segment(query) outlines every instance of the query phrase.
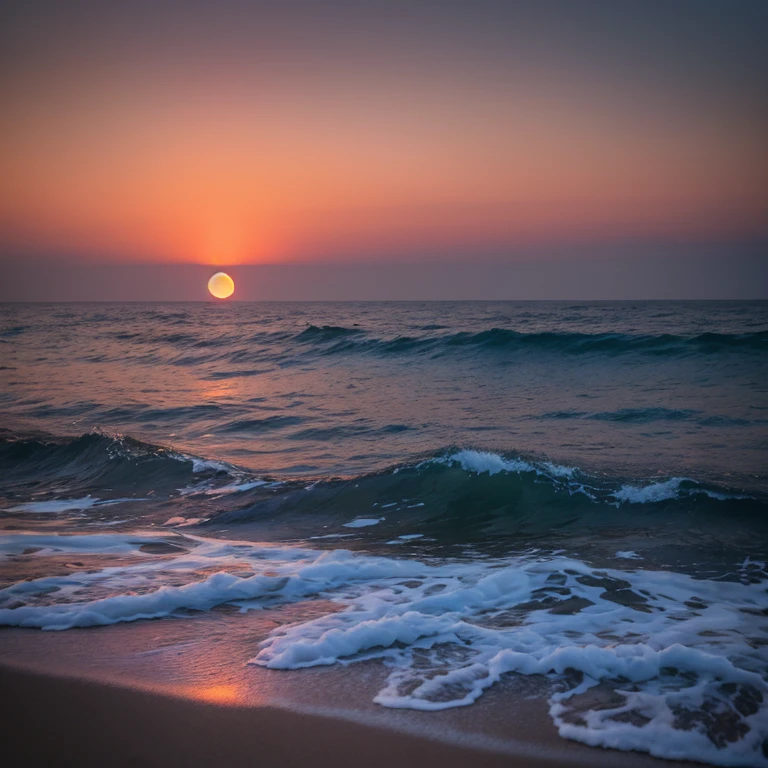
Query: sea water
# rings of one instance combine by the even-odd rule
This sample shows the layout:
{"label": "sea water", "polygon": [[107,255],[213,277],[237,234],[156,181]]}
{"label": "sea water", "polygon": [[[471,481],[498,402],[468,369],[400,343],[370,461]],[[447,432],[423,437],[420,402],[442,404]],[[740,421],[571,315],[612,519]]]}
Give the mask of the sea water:
{"label": "sea water", "polygon": [[[228,604],[248,613],[300,600],[327,601],[332,610],[277,630],[253,652],[252,664],[277,670],[379,660],[389,670],[385,686],[370,694],[381,706],[429,710],[470,705],[503,677],[539,675],[554,681],[548,710],[562,737],[590,744],[726,765],[768,764],[768,302],[417,302],[395,303],[50,304],[0,306],[0,559],[0,625],[56,630],[171,617]],[[83,566],[62,571],[62,562],[75,558]]]}

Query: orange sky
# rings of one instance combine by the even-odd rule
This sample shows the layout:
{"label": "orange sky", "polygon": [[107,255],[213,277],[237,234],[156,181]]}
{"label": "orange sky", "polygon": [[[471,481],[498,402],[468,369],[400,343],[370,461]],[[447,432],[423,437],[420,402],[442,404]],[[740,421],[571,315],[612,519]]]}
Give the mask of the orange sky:
{"label": "orange sky", "polygon": [[[768,218],[768,156],[762,114],[724,97],[728,90],[695,89],[685,77],[675,88],[664,88],[664,76],[637,77],[631,65],[614,76],[599,76],[601,62],[569,69],[542,53],[507,59],[502,51],[485,61],[460,43],[436,45],[428,66],[417,57],[404,61],[375,35],[370,56],[360,47],[334,55],[331,39],[316,39],[309,53],[297,52],[296,41],[252,52],[226,24],[206,58],[190,55],[190,38],[165,44],[145,55],[133,33],[121,34],[114,52],[102,40],[92,58],[79,58],[77,41],[18,40],[11,53],[15,66],[3,83],[7,107],[1,120],[0,244],[7,250],[74,253],[86,260],[172,261],[214,264],[420,259],[429,254],[574,241],[661,236],[697,238],[764,235]],[[226,56],[228,35],[236,44],[236,55]],[[419,50],[400,40],[405,52]]]}

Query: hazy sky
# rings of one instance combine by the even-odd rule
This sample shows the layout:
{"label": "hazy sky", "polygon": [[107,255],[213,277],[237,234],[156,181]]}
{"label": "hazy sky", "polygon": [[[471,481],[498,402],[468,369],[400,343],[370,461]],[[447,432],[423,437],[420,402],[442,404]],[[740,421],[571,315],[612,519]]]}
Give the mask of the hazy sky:
{"label": "hazy sky", "polygon": [[0,165],[0,258],[29,279],[38,263],[247,265],[296,263],[373,264],[571,264],[595,246],[605,259],[661,259],[683,243],[685,259],[696,258],[695,245],[720,247],[722,263],[746,247],[751,270],[764,263],[768,229],[768,45],[768,2],[743,0],[673,0],[530,2],[397,2],[256,2],[24,0],[0,3]]}

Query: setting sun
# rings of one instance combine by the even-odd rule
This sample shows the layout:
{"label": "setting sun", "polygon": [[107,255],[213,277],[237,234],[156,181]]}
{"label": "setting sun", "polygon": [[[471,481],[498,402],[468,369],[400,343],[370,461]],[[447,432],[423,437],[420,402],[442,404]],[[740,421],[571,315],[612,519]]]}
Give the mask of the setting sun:
{"label": "setting sun", "polygon": [[235,287],[234,282],[228,274],[221,272],[217,272],[208,280],[208,289],[213,296],[220,299],[225,299],[229,297],[233,294]]}

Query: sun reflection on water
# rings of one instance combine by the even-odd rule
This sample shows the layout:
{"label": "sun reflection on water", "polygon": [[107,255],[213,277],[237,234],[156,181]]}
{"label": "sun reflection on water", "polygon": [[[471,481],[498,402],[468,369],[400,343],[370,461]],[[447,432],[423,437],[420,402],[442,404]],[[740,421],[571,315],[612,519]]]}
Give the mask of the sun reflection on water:
{"label": "sun reflection on water", "polygon": [[245,699],[244,693],[238,685],[234,684],[218,684],[216,685],[193,685],[184,688],[184,694],[188,697],[198,701],[220,705],[235,705],[244,703]]}

